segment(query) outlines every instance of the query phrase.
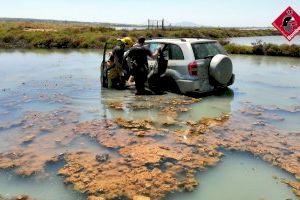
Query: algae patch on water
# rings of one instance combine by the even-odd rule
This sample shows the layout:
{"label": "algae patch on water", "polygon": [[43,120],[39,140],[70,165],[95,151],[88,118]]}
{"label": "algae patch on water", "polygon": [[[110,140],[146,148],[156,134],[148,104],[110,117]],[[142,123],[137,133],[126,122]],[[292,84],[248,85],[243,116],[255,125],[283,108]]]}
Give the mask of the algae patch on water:
{"label": "algae patch on water", "polygon": [[[300,171],[299,156],[300,158],[299,139],[297,134],[281,135],[274,131],[272,127],[241,123],[243,120],[252,118],[255,120],[258,115],[250,113],[244,110],[239,118],[234,119],[227,115],[216,118],[204,118],[198,121],[186,121],[188,129],[168,130],[153,127],[151,121],[128,121],[124,119],[87,121],[79,123],[77,113],[67,110],[58,110],[52,112],[44,113],[30,112],[23,118],[14,122],[19,125],[25,136],[15,139],[16,144],[11,150],[0,154],[0,169],[14,168],[19,175],[30,175],[37,172],[43,173],[45,164],[65,160],[65,165],[57,172],[64,177],[66,183],[71,183],[75,189],[88,195],[90,199],[98,197],[109,199],[120,197],[126,197],[132,199],[138,196],[150,197],[152,199],[159,199],[164,198],[166,194],[176,191],[192,191],[199,185],[196,176],[196,172],[218,164],[223,154],[218,148],[223,147],[231,150],[248,151],[277,166],[299,177]],[[102,152],[91,150],[87,148],[79,149],[67,149],[68,145],[77,138],[83,136],[90,138],[103,148]],[[285,182],[294,189],[295,194],[299,194],[298,182],[290,182]]]}

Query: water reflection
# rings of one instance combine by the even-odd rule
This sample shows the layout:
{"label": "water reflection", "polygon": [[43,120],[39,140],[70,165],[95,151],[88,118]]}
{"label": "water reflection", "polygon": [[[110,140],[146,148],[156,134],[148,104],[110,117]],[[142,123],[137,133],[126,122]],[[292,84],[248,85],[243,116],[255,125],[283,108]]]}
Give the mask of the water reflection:
{"label": "water reflection", "polygon": [[[275,125],[285,131],[299,131],[300,127],[299,123],[294,123],[295,121],[291,118],[289,113],[290,107],[295,107],[299,106],[300,90],[300,81],[299,77],[300,73],[299,58],[287,58],[259,56],[240,56],[232,55],[235,68],[234,69],[237,77],[236,82],[232,89],[243,95],[237,95],[233,104],[233,110],[239,110],[245,102],[258,106],[262,106],[271,111],[270,114],[277,114],[284,119],[280,122],[272,123]],[[282,110],[286,110],[287,112],[276,113],[270,108],[278,108]],[[299,119],[300,117],[300,113],[298,111],[292,115]]]}
{"label": "water reflection", "polygon": [[261,41],[266,43],[279,44],[288,44],[290,45],[295,44],[299,45],[300,43],[300,36],[296,36],[292,41],[288,41],[284,36],[258,36],[254,37],[239,37],[231,38],[228,40],[232,43],[233,43],[241,45],[250,45],[253,43],[257,43],[255,42]]}
{"label": "water reflection", "polygon": [[223,114],[230,114],[232,111],[232,106],[231,108],[232,103],[234,100],[235,94],[233,90],[232,89],[228,89],[224,91],[221,91],[223,92],[213,94],[202,99],[201,103],[192,105],[190,108],[190,111],[183,115],[181,119],[186,120],[199,120],[203,118],[204,117],[209,117],[213,118],[221,116]]}
{"label": "water reflection", "polygon": [[26,178],[21,177],[14,175],[14,173],[10,171],[0,171],[0,194],[4,197],[10,198],[14,196],[20,195],[27,194],[34,198],[44,200],[64,199],[65,200],[82,200],[86,199],[86,196],[77,192],[73,191],[71,187],[66,186],[63,182],[62,178],[57,177],[55,171],[50,172],[48,177],[44,177],[34,176]]}
{"label": "water reflection", "polygon": [[200,187],[192,193],[178,193],[170,195],[168,199],[177,200],[187,199],[192,200],[208,199],[209,200],[236,200],[241,199],[245,200],[262,199],[282,200],[285,199],[298,199],[291,191],[291,190],[277,179],[275,178],[284,178],[293,180],[293,176],[279,169],[277,169],[262,161],[246,153],[230,152],[225,152],[225,157],[219,165],[205,172],[199,173]]}

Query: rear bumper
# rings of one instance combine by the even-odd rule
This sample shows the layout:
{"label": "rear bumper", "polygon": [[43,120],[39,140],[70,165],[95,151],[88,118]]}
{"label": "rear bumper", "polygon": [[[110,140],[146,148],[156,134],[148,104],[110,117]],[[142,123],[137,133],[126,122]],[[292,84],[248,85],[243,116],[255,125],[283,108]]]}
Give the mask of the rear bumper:
{"label": "rear bumper", "polygon": [[200,81],[196,80],[177,80],[176,82],[181,93],[205,93],[214,91],[214,87],[212,86],[207,82],[204,87],[200,87]]}
{"label": "rear bumper", "polygon": [[178,80],[176,81],[178,88],[179,88],[181,93],[184,93],[191,92],[195,91],[199,89],[199,85],[200,83],[199,81],[187,80]]}
{"label": "rear bumper", "polygon": [[191,92],[196,93],[204,93],[211,92],[219,88],[226,88],[226,87],[234,84],[235,80],[235,74],[233,74],[230,80],[227,85],[228,86],[219,87],[215,87],[211,85],[210,85],[208,81],[204,83],[202,81],[202,84],[205,84],[200,87],[200,81],[198,80],[176,80],[177,85],[180,90],[181,93],[187,93]]}

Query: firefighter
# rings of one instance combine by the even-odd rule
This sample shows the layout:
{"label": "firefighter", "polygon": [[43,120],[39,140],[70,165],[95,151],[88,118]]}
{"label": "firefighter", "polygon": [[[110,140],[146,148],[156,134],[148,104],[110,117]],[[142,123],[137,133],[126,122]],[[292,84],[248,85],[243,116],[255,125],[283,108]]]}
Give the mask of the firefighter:
{"label": "firefighter", "polygon": [[152,94],[151,92],[145,89],[145,82],[147,81],[148,69],[148,56],[153,58],[153,60],[157,58],[159,54],[159,50],[152,54],[150,50],[146,47],[144,46],[145,42],[145,37],[139,37],[138,42],[138,43],[131,48],[130,49],[127,56],[130,60],[131,64],[131,74],[133,75],[135,82],[136,91],[136,95],[143,95]]}
{"label": "firefighter", "polygon": [[126,49],[130,48],[134,43],[132,39],[129,37],[125,37],[117,40],[121,43],[114,47],[112,52],[110,53],[110,57],[107,64],[108,64],[108,71],[107,75],[108,81],[108,88],[114,88],[121,89],[125,86],[125,82],[124,78],[126,71],[126,69],[124,72],[123,65],[124,54],[126,50]]}

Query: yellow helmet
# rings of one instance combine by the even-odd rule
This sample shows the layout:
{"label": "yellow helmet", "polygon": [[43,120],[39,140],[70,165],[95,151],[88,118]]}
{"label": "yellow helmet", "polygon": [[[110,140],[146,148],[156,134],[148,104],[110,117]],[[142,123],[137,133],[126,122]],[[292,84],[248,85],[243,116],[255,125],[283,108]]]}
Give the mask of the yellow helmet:
{"label": "yellow helmet", "polygon": [[133,46],[134,42],[133,42],[132,38],[128,37],[125,37],[119,40],[126,44],[130,46]]}

